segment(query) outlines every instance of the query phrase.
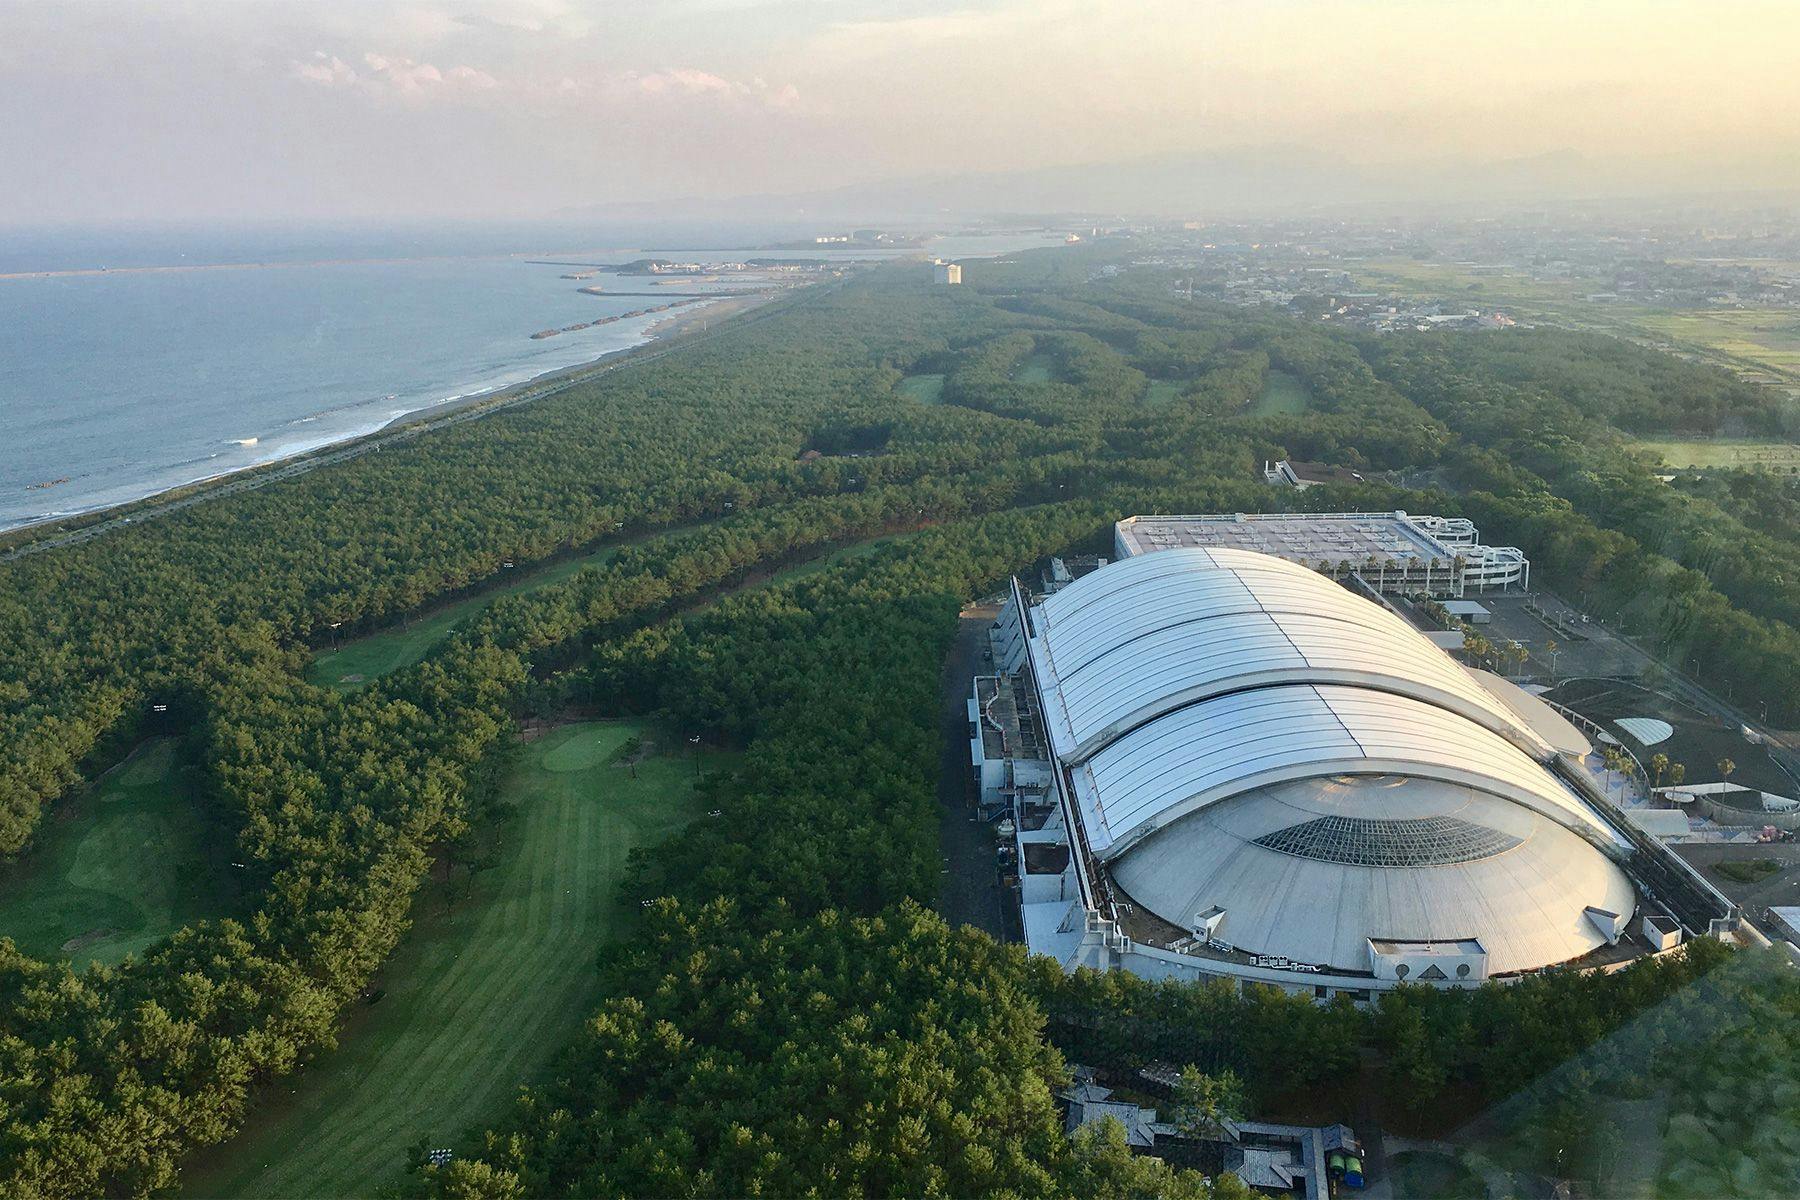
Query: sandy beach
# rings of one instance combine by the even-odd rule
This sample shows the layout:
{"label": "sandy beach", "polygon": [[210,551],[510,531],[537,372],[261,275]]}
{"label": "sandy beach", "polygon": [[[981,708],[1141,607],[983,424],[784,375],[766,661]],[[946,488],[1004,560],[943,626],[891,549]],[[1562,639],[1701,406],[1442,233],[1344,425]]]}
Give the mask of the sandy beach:
{"label": "sandy beach", "polygon": [[[376,430],[309,449],[287,457],[182,483],[134,500],[48,520],[31,522],[0,533],[0,562],[86,538],[111,527],[178,510],[214,497],[260,486],[360,454],[388,440],[415,436],[431,425],[476,416],[475,410],[501,407],[553,393],[591,373],[597,373],[661,343],[700,332],[785,294],[774,291],[761,295],[736,297],[695,305],[674,312],[646,328],[644,341],[579,364],[550,371],[524,382],[402,414]],[[50,525],[62,526],[62,532],[41,536]]]}
{"label": "sandy beach", "polygon": [[754,308],[774,298],[777,292],[764,295],[731,298],[692,305],[677,311],[647,327],[644,341],[636,345],[604,354],[586,363],[549,372],[530,380],[504,388],[459,398],[396,416],[377,432],[386,432],[403,426],[434,421],[453,413],[506,400],[523,390],[541,387],[552,380],[581,374],[608,360],[631,354]]}

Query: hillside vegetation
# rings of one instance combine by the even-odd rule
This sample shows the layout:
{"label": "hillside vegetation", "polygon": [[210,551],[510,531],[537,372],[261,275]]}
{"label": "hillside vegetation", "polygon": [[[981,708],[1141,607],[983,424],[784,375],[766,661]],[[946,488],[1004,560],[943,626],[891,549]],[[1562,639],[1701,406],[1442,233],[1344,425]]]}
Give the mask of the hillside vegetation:
{"label": "hillside vegetation", "polygon": [[[1330,1080],[1367,1051],[1427,1110],[1449,1088],[1495,1100],[1519,1092],[1705,981],[1725,996],[1727,1019],[1644,1027],[1670,1063],[1713,1054],[1750,1024],[1791,1064],[1800,1023],[1743,1017],[1800,1010],[1792,983],[1741,955],[1725,975],[1711,951],[1606,977],[1384,1002],[1374,1016],[1275,997],[1072,978],[937,918],[936,687],[959,607],[1050,552],[1104,545],[1110,521],[1134,511],[1252,511],[1286,505],[1467,514],[1491,541],[1522,544],[1547,582],[1585,592],[1594,612],[1630,618],[1659,651],[1800,721],[1800,595],[1788,527],[1755,528],[1731,498],[1662,487],[1629,450],[1623,432],[1703,434],[1761,419],[1757,395],[1710,371],[1560,334],[1424,335],[1365,342],[1275,316],[1182,301],[1153,269],[1096,276],[1120,252],[1098,244],[971,267],[964,288],[931,288],[920,265],[893,264],[690,350],[395,448],[9,564],[0,574],[0,847],[22,872],[63,831],[47,820],[147,732],[178,739],[214,832],[231,839],[242,901],[87,969],[0,939],[0,1193],[59,1197],[172,1189],[186,1157],[260,1120],[254,1102],[325,1057],[407,932],[427,876],[473,861],[505,822],[509,761],[520,721],[567,712],[659,719],[744,752],[742,768],[706,795],[711,812],[628,863],[619,897],[645,921],[640,935],[602,950],[600,927],[570,934],[601,959],[590,1016],[545,1074],[507,1065],[519,1033],[466,1044],[471,1075],[531,1085],[520,1102],[477,1132],[430,1130],[463,1152],[446,1170],[414,1163],[413,1190],[468,1194],[1231,1194],[1105,1140],[1064,1138],[1050,1100],[1070,1053],[1130,1063],[1156,1046],[1253,1051],[1268,1101]],[[472,606],[427,643],[407,647],[352,689],[307,675],[319,646],[385,629],[538,564],[600,554],[588,568]],[[1265,487],[1256,468],[1281,455],[1343,463],[1370,473],[1430,469],[1456,490],[1421,494],[1379,482],[1294,493]],[[1275,370],[1305,387],[1306,412],[1262,414],[1254,407]],[[1593,1131],[1563,1120],[1531,1153],[1563,1152]],[[1800,1094],[1771,1066],[1754,1083],[1778,1109]],[[935,404],[896,391],[906,378],[943,375]],[[1696,1188],[1742,1172],[1695,1156]],[[1783,1159],[1757,1148],[1749,1178],[1779,1178]],[[768,587],[735,590],[820,558]]]}

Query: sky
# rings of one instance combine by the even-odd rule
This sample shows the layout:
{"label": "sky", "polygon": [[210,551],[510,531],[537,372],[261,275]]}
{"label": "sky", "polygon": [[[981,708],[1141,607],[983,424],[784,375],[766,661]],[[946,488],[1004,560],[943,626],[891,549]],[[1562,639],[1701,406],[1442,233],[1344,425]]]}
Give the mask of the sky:
{"label": "sky", "polygon": [[806,193],[888,180],[1273,150],[1403,178],[1412,169],[1563,154],[1595,177],[1646,189],[1800,187],[1800,3],[1795,0],[931,0],[401,0],[0,0],[0,223],[258,218],[536,218],[607,203]]}

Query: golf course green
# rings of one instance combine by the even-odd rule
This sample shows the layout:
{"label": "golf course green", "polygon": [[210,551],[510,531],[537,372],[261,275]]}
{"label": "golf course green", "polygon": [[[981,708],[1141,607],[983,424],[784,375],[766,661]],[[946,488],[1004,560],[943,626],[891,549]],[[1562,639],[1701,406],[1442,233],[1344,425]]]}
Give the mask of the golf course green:
{"label": "golf course green", "polygon": [[[568,724],[524,745],[503,789],[518,812],[500,832],[498,865],[477,875],[467,895],[463,880],[428,886],[415,901],[415,925],[377,981],[383,996],[354,1010],[337,1048],[291,1082],[279,1083],[252,1109],[243,1135],[195,1158],[184,1175],[185,1193],[205,1197],[331,1197],[370,1194],[400,1171],[407,1148],[423,1135],[447,1145],[471,1125],[496,1118],[516,1091],[568,1043],[599,997],[594,952],[636,918],[616,904],[616,891],[630,850],[662,840],[696,816],[696,764],[685,741],[663,739],[646,723],[621,721]],[[620,756],[630,739],[642,738],[645,752],[634,771]],[[703,770],[728,765],[732,756],[707,750],[697,764]]]}

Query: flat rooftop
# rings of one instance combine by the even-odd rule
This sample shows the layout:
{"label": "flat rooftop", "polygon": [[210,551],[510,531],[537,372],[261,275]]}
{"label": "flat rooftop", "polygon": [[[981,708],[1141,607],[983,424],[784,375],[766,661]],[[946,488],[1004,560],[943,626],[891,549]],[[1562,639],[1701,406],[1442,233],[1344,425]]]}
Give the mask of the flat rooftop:
{"label": "flat rooftop", "polygon": [[1256,513],[1236,514],[1132,517],[1117,523],[1118,542],[1131,556],[1172,548],[1226,548],[1256,551],[1313,566],[1322,560],[1360,565],[1372,558],[1390,563],[1452,565],[1455,553],[1398,513],[1341,513],[1331,514]]}
{"label": "flat rooftop", "polygon": [[1041,724],[1032,708],[1028,690],[1015,687],[1013,678],[1008,676],[978,676],[975,680],[976,695],[982,716],[980,727],[985,756],[991,758],[1047,759],[1048,755]]}
{"label": "flat rooftop", "polygon": [[1485,952],[1478,938],[1430,941],[1371,939],[1378,952],[1385,954],[1435,954],[1439,953],[1462,954],[1479,954]]}

